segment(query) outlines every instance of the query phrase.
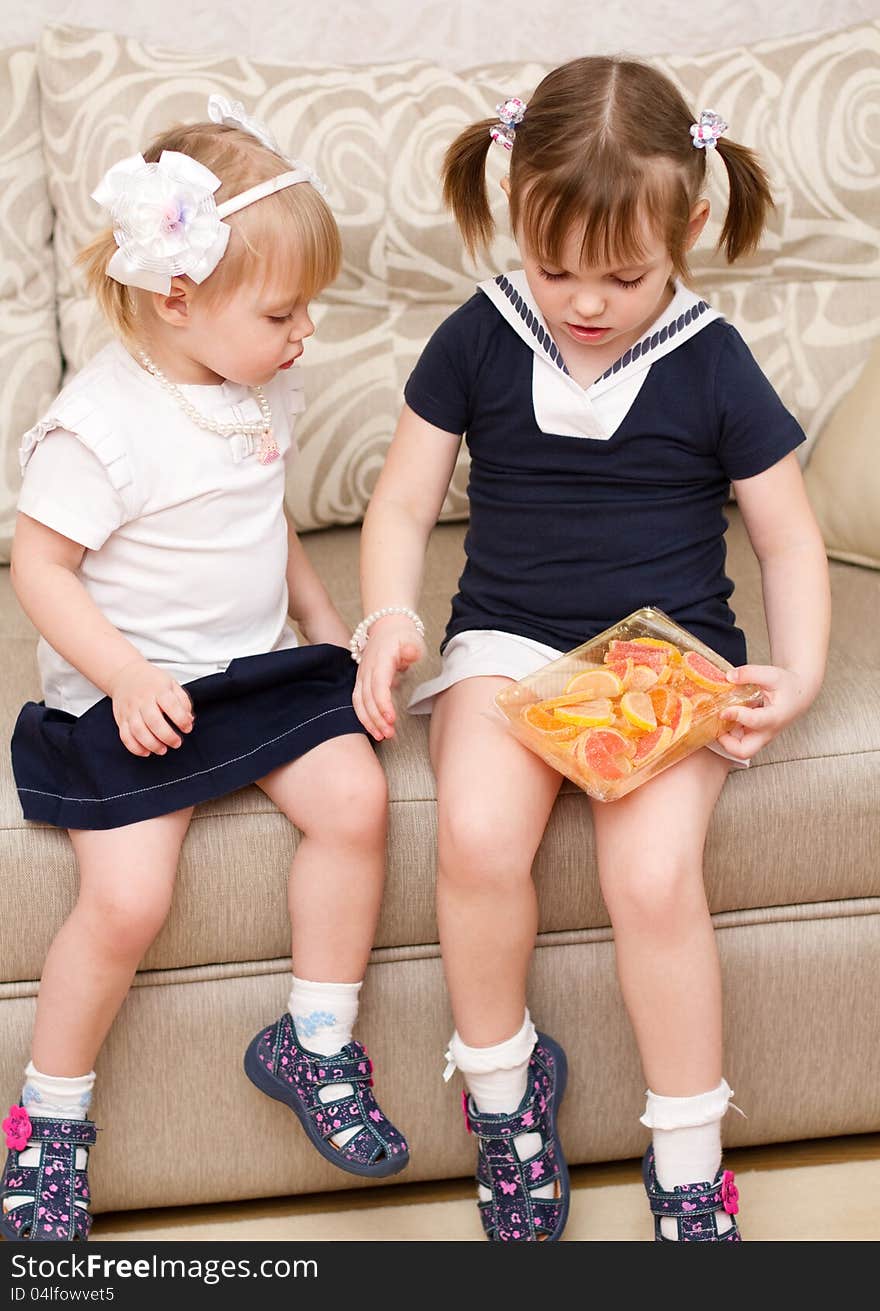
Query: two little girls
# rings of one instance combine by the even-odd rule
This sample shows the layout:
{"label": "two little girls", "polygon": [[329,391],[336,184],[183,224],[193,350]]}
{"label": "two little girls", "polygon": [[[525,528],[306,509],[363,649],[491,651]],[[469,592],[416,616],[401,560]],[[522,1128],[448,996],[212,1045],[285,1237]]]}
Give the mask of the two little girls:
{"label": "two little girls", "polygon": [[[290,876],[294,976],[289,1011],[255,1037],[245,1060],[252,1081],[295,1111],[318,1150],[346,1170],[383,1176],[406,1164],[407,1146],[371,1100],[368,1061],[351,1034],[381,893],[386,794],[362,724],[377,741],[394,736],[393,682],[426,652],[417,607],[425,550],[465,434],[471,457],[468,555],[444,639],[442,675],[417,689],[409,709],[430,715],[439,809],[438,923],[456,1028],[447,1057],[467,1080],[466,1123],[477,1139],[479,1210],[491,1241],[557,1241],[566,1225],[570,1186],[556,1119],[567,1079],[564,1049],[534,1027],[526,1005],[526,977],[538,923],[531,869],[561,778],[509,736],[492,712],[495,692],[645,604],[656,604],[739,667],[735,677],[763,687],[764,708],[732,710],[726,735],[614,804],[591,803],[603,894],[614,926],[618,972],[647,1078],[645,1184],[658,1240],[738,1241],[735,1184],[721,1165],[721,1122],[732,1095],[722,1068],[720,969],[701,876],[704,837],[725,778],[810,705],[823,676],[829,613],[826,561],[793,452],[803,437],[734,329],[686,285],[687,257],[709,215],[703,193],[707,154],[721,155],[731,186],[722,242],[730,261],[757,244],[771,199],[762,168],[710,110],[695,120],[676,88],[649,67],[619,59],[579,59],[549,74],[528,104],[513,99],[460,135],[445,157],[444,192],[472,251],[492,234],[483,168],[491,145],[510,151],[509,212],[524,268],[486,283],[434,333],[406,387],[406,405],[363,526],[362,585],[365,612],[348,657],[348,634],[282,514],[283,464],[300,398],[292,365],[311,329],[306,302],[336,274],[339,236],[310,173],[281,159],[261,127],[215,100],[217,124],[179,130],[108,174],[96,196],[111,212],[115,233],[90,248],[90,279],[120,336],[75,379],[24,442],[25,477],[13,564],[18,595],[40,631],[44,705],[24,707],[12,749],[25,815],[69,828],[80,868],[81,897],[48,956],[22,1105],[12,1110],[1,1225],[8,1235],[38,1239],[88,1234],[85,1158],[95,1132],[86,1116],[95,1056],[144,952],[165,918],[180,846],[195,803],[255,780],[304,833]],[[749,666],[724,570],[724,507],[732,484],[761,567],[773,665]],[[39,1182],[59,1151],[67,1184],[62,1207],[42,1208]],[[287,609],[314,645],[296,648]]]}

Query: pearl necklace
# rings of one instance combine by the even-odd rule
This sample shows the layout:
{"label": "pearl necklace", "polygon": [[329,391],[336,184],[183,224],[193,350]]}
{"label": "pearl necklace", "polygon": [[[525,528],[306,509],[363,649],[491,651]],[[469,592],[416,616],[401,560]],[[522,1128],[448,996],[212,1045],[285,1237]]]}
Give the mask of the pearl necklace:
{"label": "pearl necklace", "polygon": [[164,374],[145,352],[139,351],[138,356],[144,367],[175,400],[186,415],[200,429],[225,437],[241,434],[247,437],[260,437],[259,462],[263,465],[268,465],[280,456],[280,452],[272,432],[272,415],[269,402],[261,386],[255,385],[252,389],[262,417],[257,421],[221,423],[201,414],[185,395],[179,386],[167,378]]}

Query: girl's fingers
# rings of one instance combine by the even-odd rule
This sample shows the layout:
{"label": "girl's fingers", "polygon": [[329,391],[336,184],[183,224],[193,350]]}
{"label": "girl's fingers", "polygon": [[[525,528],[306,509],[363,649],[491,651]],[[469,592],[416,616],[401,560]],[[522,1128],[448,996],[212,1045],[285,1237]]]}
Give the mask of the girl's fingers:
{"label": "girl's fingers", "polygon": [[385,729],[395,721],[396,713],[391,693],[398,667],[395,657],[387,657],[382,663],[371,668],[368,678],[368,684],[378,722],[381,728]]}
{"label": "girl's fingers", "polygon": [[372,690],[369,674],[362,669],[358,679],[353,700],[356,712],[364,726],[375,740],[382,741],[386,735],[384,720],[378,710]]}
{"label": "girl's fingers", "polygon": [[136,741],[129,729],[127,722],[119,726],[120,739],[125,747],[130,753],[140,757],[145,757],[151,753]]}
{"label": "girl's fingers", "polygon": [[736,737],[729,733],[724,733],[716,739],[718,745],[726,752],[738,759],[744,759],[743,739]]}
{"label": "girl's fingers", "polygon": [[717,742],[724,750],[738,759],[749,760],[770,740],[773,734],[766,732],[746,732],[740,737],[735,732],[720,735]]}
{"label": "girl's fingers", "polygon": [[176,704],[179,708],[178,712],[171,717],[182,731],[188,732],[192,729],[195,719],[191,698],[182,686],[177,685],[174,692]]}
{"label": "girl's fingers", "polygon": [[[762,688],[772,690],[779,684],[780,670],[777,666],[745,665],[732,670],[728,675],[729,681],[739,684],[753,683]],[[736,675],[732,679],[731,674]]]}
{"label": "girl's fingers", "polygon": [[166,746],[175,748],[181,745],[182,739],[174,727],[165,716],[158,702],[141,711],[143,720],[149,731],[162,743]]}
{"label": "girl's fingers", "polygon": [[721,712],[721,717],[725,722],[742,724],[745,728],[754,729],[766,728],[773,720],[773,712],[772,707],[757,707],[736,706],[727,708]]}
{"label": "girl's fingers", "polygon": [[194,721],[189,698],[182,688],[178,687],[160,695],[157,703],[164,715],[182,732],[190,732]]}
{"label": "girl's fingers", "polygon": [[134,716],[128,725],[134,739],[138,744],[146,749],[147,753],[164,755],[167,751],[167,746],[151,730],[141,716]]}
{"label": "girl's fingers", "polygon": [[400,654],[400,659],[398,667],[403,671],[420,659],[421,653],[418,647],[410,643],[406,643],[401,647]]}

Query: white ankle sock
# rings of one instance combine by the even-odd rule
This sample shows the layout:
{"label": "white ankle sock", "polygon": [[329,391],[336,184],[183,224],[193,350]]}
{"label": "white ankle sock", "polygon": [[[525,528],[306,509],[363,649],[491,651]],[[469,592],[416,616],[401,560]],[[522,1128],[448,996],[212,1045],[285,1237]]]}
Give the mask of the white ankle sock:
{"label": "white ankle sock", "polygon": [[[716,1089],[690,1097],[667,1097],[658,1095],[648,1090],[646,1110],[640,1121],[652,1129],[656,1176],[660,1185],[667,1192],[677,1186],[714,1180],[721,1163],[721,1122],[733,1093],[723,1079]],[[678,1229],[675,1219],[661,1217],[661,1232],[665,1238],[678,1239]],[[719,1234],[725,1232],[733,1225],[730,1217],[722,1210],[715,1215]]]}
{"label": "white ankle sock", "polygon": [[[311,1054],[331,1056],[351,1041],[359,1005],[359,992],[363,983],[329,983],[304,980],[293,975],[288,1007],[295,1024],[297,1036],[302,1046]],[[338,1101],[353,1094],[351,1083],[327,1085],[318,1092],[319,1099],[326,1103]],[[361,1130],[361,1125],[349,1126],[330,1140],[338,1147],[342,1147]]]}
{"label": "white ankle sock", "polygon": [[[21,1096],[21,1103],[32,1117],[71,1120],[84,1120],[90,1105],[95,1078],[94,1070],[83,1076],[69,1077],[44,1075],[30,1062],[25,1070],[25,1082]],[[23,1166],[37,1166],[41,1150],[39,1145],[29,1146],[19,1154],[19,1164]],[[8,1212],[16,1207],[33,1201],[32,1195],[22,1194],[8,1197],[4,1203],[4,1210]],[[78,1147],[76,1151],[76,1169],[83,1169],[87,1162],[86,1148]],[[86,1209],[86,1202],[76,1201],[77,1206]]]}
{"label": "white ankle sock", "polygon": [[[469,1048],[455,1031],[445,1055],[449,1064],[443,1077],[450,1077],[453,1069],[458,1068],[464,1076],[471,1098],[478,1109],[486,1114],[509,1113],[517,1110],[527,1090],[529,1061],[538,1036],[527,1009],[520,1030],[509,1039],[489,1047]],[[540,1133],[525,1133],[514,1137],[514,1148],[521,1162],[539,1154],[544,1143]],[[529,1190],[533,1197],[554,1197],[555,1183]],[[490,1191],[480,1184],[477,1192],[481,1201],[490,1201]]]}

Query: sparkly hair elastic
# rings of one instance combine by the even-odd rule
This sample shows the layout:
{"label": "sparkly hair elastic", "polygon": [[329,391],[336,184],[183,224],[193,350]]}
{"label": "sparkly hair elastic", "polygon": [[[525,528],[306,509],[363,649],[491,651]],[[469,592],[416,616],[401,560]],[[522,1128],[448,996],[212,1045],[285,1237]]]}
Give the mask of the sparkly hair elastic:
{"label": "sparkly hair elastic", "polygon": [[516,134],[515,130],[517,125],[522,121],[527,107],[526,102],[517,97],[511,97],[495,107],[499,120],[499,124],[494,124],[488,129],[491,139],[509,151],[512,150]]}
{"label": "sparkly hair elastic", "polygon": [[700,111],[698,122],[690,126],[690,134],[693,139],[693,146],[702,149],[715,149],[718,139],[728,130],[728,125],[715,111],[708,109]]}
{"label": "sparkly hair elastic", "polygon": [[[156,163],[147,163],[140,153],[129,157],[110,167],[91,197],[109,212],[117,248],[107,265],[106,274],[121,284],[167,295],[173,276],[185,275],[200,284],[213,272],[226,250],[231,229],[223,219],[267,196],[302,182],[309,183],[323,194],[326,190],[315,173],[298,160],[284,160],[293,167],[217,205],[213,195],[222,182],[213,172],[187,154],[164,150]],[[284,159],[267,128],[245,114],[240,102],[231,103],[219,96],[210,96],[207,109],[211,121],[241,128]]]}

